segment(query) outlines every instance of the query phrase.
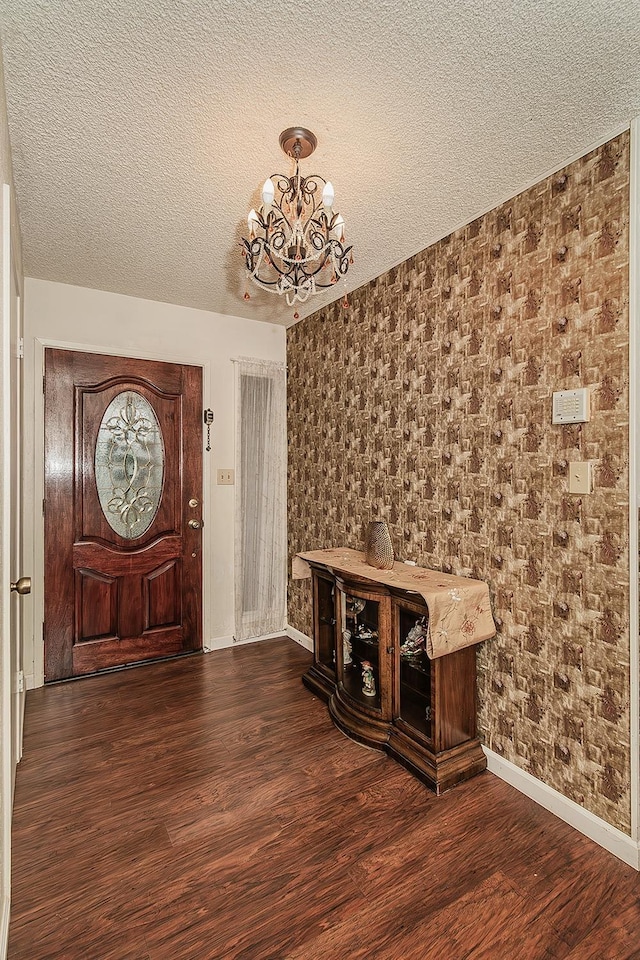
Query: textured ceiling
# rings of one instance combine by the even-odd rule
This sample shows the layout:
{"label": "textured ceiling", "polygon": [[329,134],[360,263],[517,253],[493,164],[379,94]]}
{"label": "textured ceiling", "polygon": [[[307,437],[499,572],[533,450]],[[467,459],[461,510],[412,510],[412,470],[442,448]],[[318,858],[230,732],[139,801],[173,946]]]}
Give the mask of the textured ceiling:
{"label": "textured ceiling", "polygon": [[[622,129],[640,110],[640,4],[637,0],[357,0],[315,0],[310,4],[279,0],[0,0],[0,15],[13,160],[27,275],[281,323],[291,323],[292,311],[278,298],[251,288],[252,300],[243,301],[244,272],[238,244],[249,206],[255,204],[266,175],[289,170],[278,143],[279,131],[295,123],[307,126],[317,134],[318,150],[301,168],[331,178],[355,253],[347,287],[357,287]],[[302,317],[342,292],[334,290],[299,309]]]}

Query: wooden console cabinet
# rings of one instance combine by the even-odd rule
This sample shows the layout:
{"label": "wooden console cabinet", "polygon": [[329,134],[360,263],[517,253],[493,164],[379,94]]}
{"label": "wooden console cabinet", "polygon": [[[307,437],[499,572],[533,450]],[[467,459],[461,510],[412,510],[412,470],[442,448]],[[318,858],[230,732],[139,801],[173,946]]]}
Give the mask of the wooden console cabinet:
{"label": "wooden console cabinet", "polygon": [[329,711],[336,725],[354,740],[389,753],[439,794],[485,769],[487,762],[476,734],[476,650],[471,645],[431,660],[427,654],[423,638],[430,610],[420,595],[377,582],[375,569],[371,569],[371,578],[338,572],[318,563],[310,562],[313,590],[314,662],[302,680],[309,689],[329,703]]}

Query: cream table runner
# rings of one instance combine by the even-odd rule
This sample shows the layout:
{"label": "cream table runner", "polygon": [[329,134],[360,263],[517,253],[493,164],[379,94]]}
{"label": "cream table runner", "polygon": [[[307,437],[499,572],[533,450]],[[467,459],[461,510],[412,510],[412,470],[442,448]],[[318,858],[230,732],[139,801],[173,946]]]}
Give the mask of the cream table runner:
{"label": "cream table runner", "polygon": [[429,611],[429,627],[427,641],[427,655],[433,659],[491,638],[496,632],[490,606],[488,585],[483,581],[446,574],[429,569],[396,562],[391,570],[380,570],[366,563],[364,553],[350,548],[331,548],[299,553],[292,559],[292,579],[304,579],[311,576],[310,563],[322,565],[339,574],[352,574],[391,587],[418,594],[424,599]]}

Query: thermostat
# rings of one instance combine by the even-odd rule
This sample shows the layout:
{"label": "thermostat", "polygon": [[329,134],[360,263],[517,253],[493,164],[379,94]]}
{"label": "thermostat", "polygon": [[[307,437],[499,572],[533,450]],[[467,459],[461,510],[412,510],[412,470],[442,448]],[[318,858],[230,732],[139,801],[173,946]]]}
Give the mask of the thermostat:
{"label": "thermostat", "polygon": [[590,421],[590,409],[589,388],[579,388],[581,389],[553,392],[552,424],[560,424],[586,422]]}

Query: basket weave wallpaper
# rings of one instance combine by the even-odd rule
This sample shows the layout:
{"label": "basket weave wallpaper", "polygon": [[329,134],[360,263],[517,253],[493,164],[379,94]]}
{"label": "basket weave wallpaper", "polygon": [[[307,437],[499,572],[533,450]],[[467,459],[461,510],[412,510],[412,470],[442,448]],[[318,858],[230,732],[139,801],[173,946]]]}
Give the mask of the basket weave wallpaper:
{"label": "basket weave wallpaper", "polygon": [[[479,734],[490,748],[623,831],[630,833],[630,769],[628,564],[628,288],[629,136],[625,133],[351,294],[348,311],[335,303],[288,330],[289,448],[289,553],[341,545],[362,549],[366,524],[377,517],[388,520],[397,558],[488,581],[499,634],[478,648]],[[582,425],[551,425],[552,391],[591,386],[592,422]],[[289,582],[289,624],[311,635],[311,603],[309,582]],[[568,495],[568,462],[594,460],[595,492],[588,496]]]}

